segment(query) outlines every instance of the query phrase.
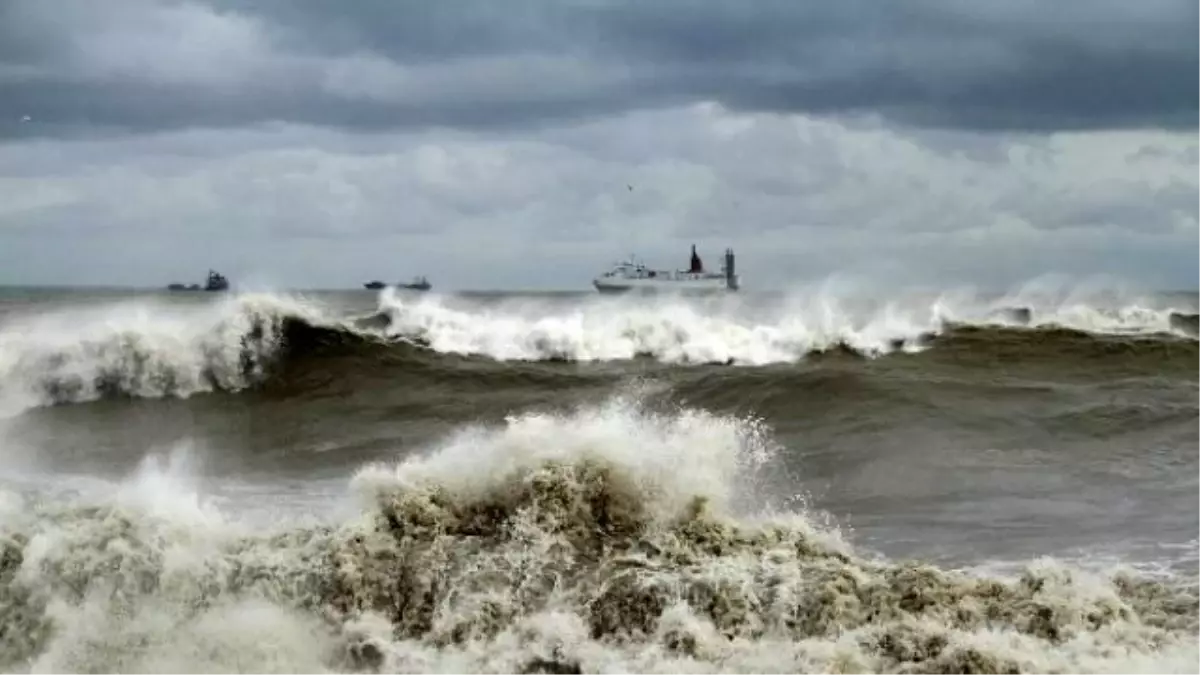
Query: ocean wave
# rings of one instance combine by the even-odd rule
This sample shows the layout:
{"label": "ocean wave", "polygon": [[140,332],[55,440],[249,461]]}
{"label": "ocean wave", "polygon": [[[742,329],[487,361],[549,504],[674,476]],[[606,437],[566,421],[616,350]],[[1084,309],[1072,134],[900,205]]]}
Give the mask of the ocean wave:
{"label": "ocean wave", "polygon": [[798,294],[767,308],[745,308],[737,300],[690,302],[675,298],[651,299],[582,300],[577,306],[547,311],[544,306],[515,302],[495,307],[462,306],[437,296],[414,299],[387,290],[381,294],[380,312],[388,318],[387,334],[413,339],[439,353],[484,356],[499,360],[607,361],[648,357],[664,363],[723,363],[735,365],[764,365],[795,362],[815,353],[848,352],[864,356],[918,352],[930,347],[930,339],[958,326],[1036,330],[1066,330],[1088,335],[1120,337],[1194,337],[1195,312],[1140,306],[1094,307],[1077,302],[1028,306],[1012,305],[1012,301],[1032,299],[1018,295],[986,301],[949,295],[900,302],[819,294]]}
{"label": "ocean wave", "polygon": [[467,428],[405,462],[364,467],[352,482],[367,510],[350,522],[262,531],[229,521],[177,476],[152,463],[114,495],[80,504],[3,495],[0,505],[0,667],[58,671],[223,670],[281,671],[724,672],[1071,672],[1193,672],[1197,657],[1198,602],[1194,585],[1124,573],[1098,574],[1053,561],[1030,562],[1015,575],[974,574],[862,554],[840,533],[807,514],[764,511],[759,481],[776,455],[769,430],[759,422],[694,411],[649,412],[632,396],[565,414],[526,413],[497,426]]}
{"label": "ocean wave", "polygon": [[278,357],[294,343],[297,349],[314,351],[332,346],[363,342],[363,336],[315,307],[287,297],[266,294],[240,296],[202,307],[181,307],[163,303],[132,302],[10,319],[0,330],[0,413],[10,414],[35,406],[122,396],[148,398],[171,396],[185,397],[202,392],[243,390],[263,380]]}
{"label": "ocean wave", "polygon": [[[471,358],[510,363],[607,362],[646,358],[662,364],[779,365],[825,356],[876,357],[891,354],[943,353],[985,364],[1003,358],[1042,359],[1132,355],[1196,358],[1195,313],[1136,305],[1105,309],[1072,304],[1011,308],[1007,297],[985,303],[943,296],[920,302],[870,302],[826,294],[798,295],[766,307],[753,307],[738,299],[704,302],[669,299],[581,299],[575,305],[550,305],[530,300],[479,304],[433,296],[410,299],[385,290],[377,311],[351,318],[299,298],[268,294],[245,295],[198,307],[129,303],[8,320],[0,329],[0,414],[10,415],[32,407],[116,397],[187,397],[200,392],[237,392],[272,381],[286,387],[302,387],[318,361],[332,368],[421,370],[451,378],[457,372],[484,379],[495,373],[512,378],[512,368],[491,373]],[[563,373],[529,371],[523,377],[563,377]]]}

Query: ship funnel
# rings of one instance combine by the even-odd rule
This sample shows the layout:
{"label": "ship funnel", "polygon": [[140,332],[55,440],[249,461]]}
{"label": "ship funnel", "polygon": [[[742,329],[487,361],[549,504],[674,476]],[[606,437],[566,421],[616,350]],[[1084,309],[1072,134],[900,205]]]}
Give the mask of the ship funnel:
{"label": "ship funnel", "polygon": [[727,289],[733,291],[739,290],[739,283],[735,266],[735,257],[732,248],[727,248],[725,252],[725,274]]}

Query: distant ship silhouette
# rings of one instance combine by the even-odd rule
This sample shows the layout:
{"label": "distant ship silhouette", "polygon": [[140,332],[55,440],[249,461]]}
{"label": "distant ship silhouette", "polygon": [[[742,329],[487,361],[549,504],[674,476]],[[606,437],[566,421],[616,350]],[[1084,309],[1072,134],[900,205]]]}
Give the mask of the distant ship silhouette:
{"label": "distant ship silhouette", "polygon": [[[399,283],[394,286],[401,289],[411,290],[429,291],[432,287],[425,276],[419,276],[409,283]],[[379,290],[388,286],[385,282],[377,280],[364,283],[364,288],[372,290]]]}
{"label": "distant ship silhouette", "polygon": [[230,285],[228,279],[223,275],[215,271],[210,269],[204,286],[197,284],[192,284],[172,283],[168,285],[168,289],[174,291],[209,291],[211,292],[228,290]]}

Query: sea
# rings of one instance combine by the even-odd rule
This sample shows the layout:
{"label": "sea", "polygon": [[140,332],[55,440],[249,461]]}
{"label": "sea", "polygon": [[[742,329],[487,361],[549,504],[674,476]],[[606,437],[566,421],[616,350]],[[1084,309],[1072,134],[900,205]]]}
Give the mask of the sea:
{"label": "sea", "polygon": [[0,670],[7,672],[977,672],[1198,672],[1198,445],[1198,292],[1154,292],[1108,282],[1041,277],[1008,289],[904,288],[833,278],[783,291],[698,298],[555,293],[237,290],[223,293],[72,289],[0,288]]}

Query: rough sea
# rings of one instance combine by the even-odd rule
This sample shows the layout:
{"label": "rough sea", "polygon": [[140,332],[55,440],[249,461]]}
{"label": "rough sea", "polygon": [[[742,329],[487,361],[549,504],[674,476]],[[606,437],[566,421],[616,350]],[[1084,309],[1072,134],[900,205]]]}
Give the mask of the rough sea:
{"label": "rough sea", "polygon": [[242,292],[225,294],[33,289],[0,289],[0,671],[17,672],[1198,672],[1198,296],[1041,280],[1001,292],[881,289],[833,281],[785,293],[697,299],[555,294],[355,292]]}

